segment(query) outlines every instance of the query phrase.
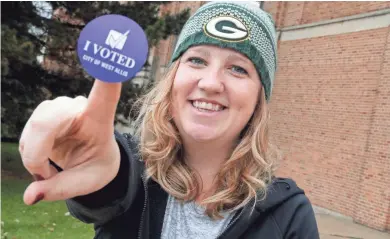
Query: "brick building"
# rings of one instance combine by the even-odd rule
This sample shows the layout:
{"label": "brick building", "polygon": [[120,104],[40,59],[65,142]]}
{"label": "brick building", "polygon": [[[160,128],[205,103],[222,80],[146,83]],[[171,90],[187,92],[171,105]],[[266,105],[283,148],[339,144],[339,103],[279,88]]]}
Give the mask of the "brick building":
{"label": "brick building", "polygon": [[[390,2],[263,2],[262,7],[273,15],[278,31],[278,69],[270,106],[271,110],[271,134],[274,142],[284,153],[284,158],[278,171],[278,176],[293,177],[304,190],[314,205],[351,218],[357,222],[379,230],[390,230],[390,45]],[[152,49],[153,61],[153,71],[157,80],[165,70],[177,38],[173,36]],[[169,11],[173,13],[189,7],[193,12],[205,2],[175,2],[163,7],[162,13]]]}

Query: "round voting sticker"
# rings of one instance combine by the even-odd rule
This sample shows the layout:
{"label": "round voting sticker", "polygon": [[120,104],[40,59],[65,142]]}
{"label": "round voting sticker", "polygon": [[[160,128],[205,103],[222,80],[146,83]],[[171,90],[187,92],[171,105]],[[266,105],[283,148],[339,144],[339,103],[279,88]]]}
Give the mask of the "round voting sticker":
{"label": "round voting sticker", "polygon": [[148,51],[148,45],[147,38],[142,28],[134,21],[121,15],[104,15],[93,20],[86,25],[80,34],[77,45],[78,56],[83,68],[93,77],[106,82],[122,82],[130,79],[138,73],[146,62]]}

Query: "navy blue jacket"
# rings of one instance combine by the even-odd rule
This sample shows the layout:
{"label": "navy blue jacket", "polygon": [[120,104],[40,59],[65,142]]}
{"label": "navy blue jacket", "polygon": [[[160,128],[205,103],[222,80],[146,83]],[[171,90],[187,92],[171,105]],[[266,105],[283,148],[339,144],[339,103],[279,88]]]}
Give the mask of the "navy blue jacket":
{"label": "navy blue jacket", "polygon": [[[69,211],[73,216],[86,223],[94,223],[95,233],[95,239],[116,239],[125,238],[156,239],[160,238],[168,194],[153,180],[146,181],[143,176],[144,166],[137,153],[136,144],[127,133],[123,135],[115,132],[116,139],[120,147],[121,157],[121,164],[118,174],[110,183],[100,190],[88,195],[77,197],[66,201]],[[256,204],[254,208],[252,203],[237,212],[227,228],[219,238],[234,239],[241,238],[250,239],[254,238],[269,239],[318,239],[319,235],[314,213],[311,205],[303,190],[299,188],[293,180],[284,178],[275,178],[269,188],[266,199]]]}

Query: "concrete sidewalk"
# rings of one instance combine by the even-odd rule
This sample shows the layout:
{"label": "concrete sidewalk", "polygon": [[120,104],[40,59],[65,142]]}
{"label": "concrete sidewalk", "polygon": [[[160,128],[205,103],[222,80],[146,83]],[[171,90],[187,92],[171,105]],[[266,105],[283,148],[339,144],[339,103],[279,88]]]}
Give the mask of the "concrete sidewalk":
{"label": "concrete sidewalk", "polygon": [[323,239],[384,239],[390,239],[390,234],[385,232],[381,232],[359,224],[354,223],[352,220],[331,215],[327,214],[320,213],[316,213],[316,218],[320,233],[320,238]]}

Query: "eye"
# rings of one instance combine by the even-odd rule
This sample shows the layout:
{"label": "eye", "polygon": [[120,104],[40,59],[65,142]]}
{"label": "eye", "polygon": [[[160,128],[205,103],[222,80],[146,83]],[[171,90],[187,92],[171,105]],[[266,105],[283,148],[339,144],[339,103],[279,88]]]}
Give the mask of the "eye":
{"label": "eye", "polygon": [[232,71],[234,71],[236,73],[244,75],[248,75],[248,72],[243,68],[239,66],[233,66],[231,67]]}
{"label": "eye", "polygon": [[199,65],[206,65],[206,62],[202,59],[198,57],[191,57],[186,60],[192,63],[192,64]]}

